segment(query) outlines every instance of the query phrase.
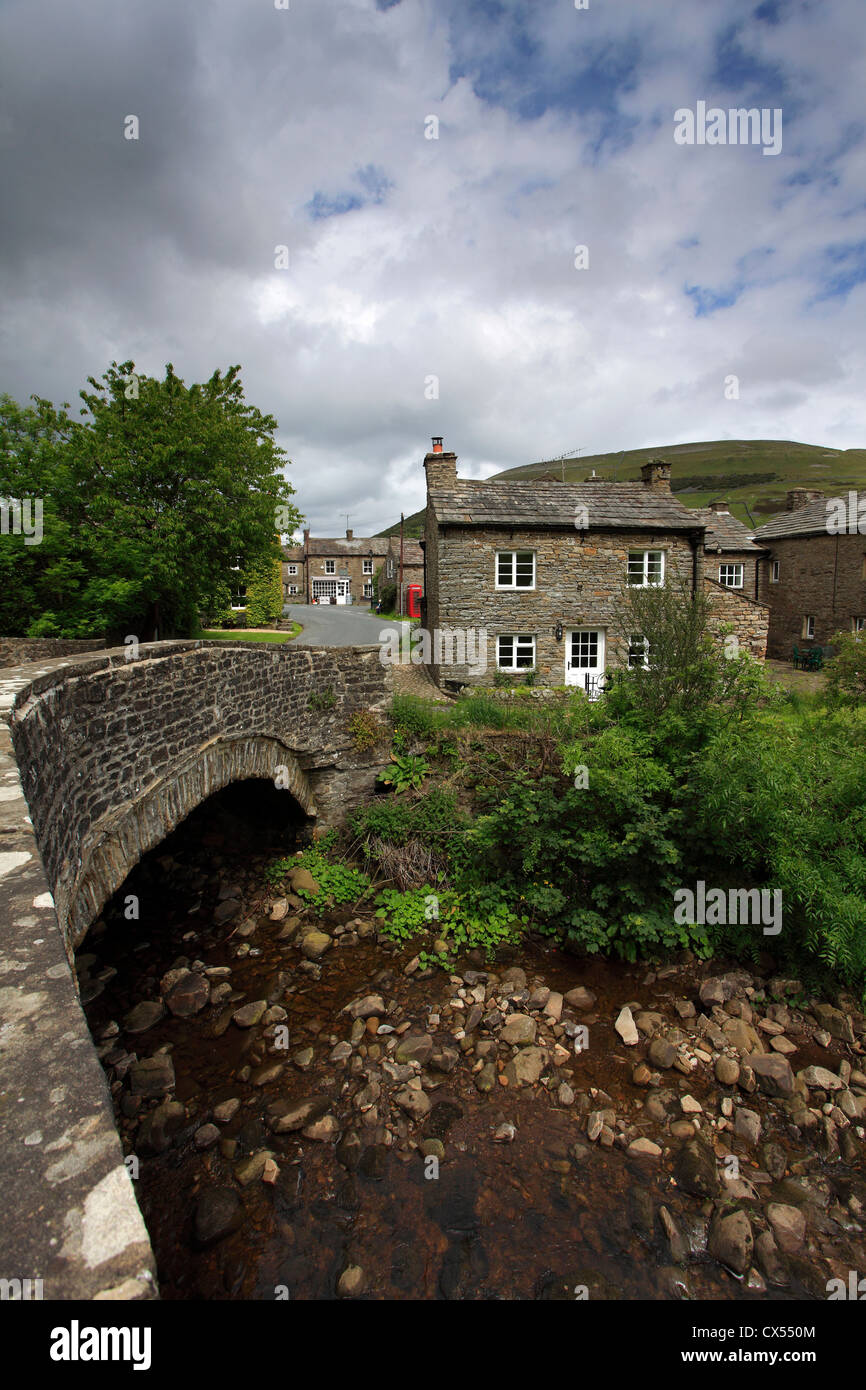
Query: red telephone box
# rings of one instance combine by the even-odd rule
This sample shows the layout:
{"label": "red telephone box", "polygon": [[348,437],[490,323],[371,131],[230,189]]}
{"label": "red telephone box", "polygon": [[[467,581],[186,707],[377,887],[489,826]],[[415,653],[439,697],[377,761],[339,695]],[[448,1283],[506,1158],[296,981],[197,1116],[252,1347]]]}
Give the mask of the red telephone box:
{"label": "red telephone box", "polygon": [[421,618],[421,602],[422,586],[419,584],[409,584],[406,588],[406,607],[409,618]]}

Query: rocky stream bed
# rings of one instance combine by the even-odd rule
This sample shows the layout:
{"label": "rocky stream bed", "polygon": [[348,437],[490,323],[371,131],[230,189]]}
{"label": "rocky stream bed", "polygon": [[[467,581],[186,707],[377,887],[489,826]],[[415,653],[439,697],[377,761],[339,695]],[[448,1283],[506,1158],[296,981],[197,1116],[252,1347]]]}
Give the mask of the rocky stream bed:
{"label": "rocky stream bed", "polygon": [[[135,870],[83,943],[77,961],[82,997],[115,1103],[118,1124],[156,1254],[162,1299],[576,1299],[827,1299],[828,1281],[866,1275],[866,1056],[866,1022],[850,1001],[803,1001],[798,980],[685,961],[658,969],[579,960],[542,943],[529,943],[491,963],[472,955],[451,974],[421,970],[416,945],[396,947],[382,937],[370,904],[313,917],[292,890],[270,888],[262,872],[274,853],[253,852],[240,818],[224,807],[205,806]],[[126,920],[132,894],[140,904],[138,920]]]}

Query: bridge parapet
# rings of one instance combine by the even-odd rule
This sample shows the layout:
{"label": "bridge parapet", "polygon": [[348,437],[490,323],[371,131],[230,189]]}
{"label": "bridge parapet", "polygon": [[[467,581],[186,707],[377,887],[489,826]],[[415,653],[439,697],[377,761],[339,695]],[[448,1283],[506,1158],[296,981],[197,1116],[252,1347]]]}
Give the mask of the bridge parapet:
{"label": "bridge parapet", "polygon": [[110,1095],[82,1012],[71,964],[76,944],[134,864],[214,791],[235,780],[280,777],[305,812],[335,824],[350,805],[365,796],[388,753],[383,749],[359,752],[347,724],[353,711],[387,707],[391,680],[375,648],[310,649],[247,643],[188,641],[142,645],[134,661],[124,648],[36,663],[0,672],[0,1168],[4,1218],[0,1226],[0,1279],[42,1279],[46,1299],[155,1297],[154,1260],[115,1129]]}

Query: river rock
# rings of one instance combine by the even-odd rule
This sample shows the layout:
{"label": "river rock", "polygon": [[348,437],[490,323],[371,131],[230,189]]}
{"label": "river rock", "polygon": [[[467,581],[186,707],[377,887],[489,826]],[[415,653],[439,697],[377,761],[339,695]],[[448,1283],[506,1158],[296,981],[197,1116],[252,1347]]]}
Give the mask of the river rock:
{"label": "river rock", "polygon": [[627,1151],[630,1154],[638,1156],[660,1157],[662,1153],[661,1147],[657,1144],[645,1137],[639,1137],[629,1143]]}
{"label": "river rock", "polygon": [[769,1053],[765,1054],[751,1054],[750,1063],[761,1089],[771,1096],[786,1098],[794,1094],[794,1076],[788,1060],[779,1054]]}
{"label": "river rock", "polygon": [[804,1242],[806,1230],[806,1218],[802,1210],[790,1205],[775,1203],[770,1203],[765,1212],[772,1228],[775,1239],[780,1249],[787,1255],[798,1254]]}
{"label": "river rock", "polygon": [[338,1297],[343,1298],[356,1297],[363,1293],[366,1286],[366,1277],[362,1268],[357,1265],[349,1265],[340,1275],[337,1282],[336,1291]]}
{"label": "river rock", "polygon": [[238,1195],[233,1189],[226,1187],[218,1187],[204,1190],[196,1205],[194,1220],[194,1234],[196,1243],[201,1247],[211,1246],[234,1231],[241,1225],[243,1218],[243,1210]]}
{"label": "river rock", "polygon": [[714,1069],[716,1078],[719,1083],[726,1086],[733,1086],[737,1084],[740,1074],[740,1067],[737,1061],[723,1054],[717,1058]]}
{"label": "river rock", "polygon": [[537,1030],[536,1022],[533,1018],[520,1014],[515,1014],[510,1017],[505,1024],[500,1035],[500,1040],[505,1043],[522,1047],[532,1045],[535,1041]]}
{"label": "river rock", "polygon": [[327,1113],[303,1128],[302,1133],[305,1138],[315,1141],[328,1142],[334,1140],[339,1133],[340,1125],[334,1114]]}
{"label": "river rock", "polygon": [[372,1017],[380,1017],[386,1013],[385,1001],[381,994],[371,993],[358,998],[349,1003],[342,1011],[349,1014],[352,1019],[366,1019]]}
{"label": "river rock", "polygon": [[165,1003],[172,1014],[183,1018],[195,1016],[208,1002],[210,997],[210,988],[206,979],[196,972],[184,971],[165,997]]}
{"label": "river rock", "polygon": [[590,990],[582,986],[578,986],[566,993],[564,997],[565,1003],[580,1011],[588,1012],[594,1008],[598,997]]}
{"label": "river rock", "polygon": [[197,1149],[204,1151],[211,1147],[220,1140],[220,1132],[216,1124],[208,1123],[195,1131],[194,1138],[194,1142]]}
{"label": "river rock", "polygon": [[720,1183],[713,1151],[703,1142],[696,1137],[687,1140],[676,1154],[673,1171],[675,1179],[679,1187],[693,1195],[704,1197],[715,1197],[720,1191]]}
{"label": "river rock", "polygon": [[407,1063],[411,1061],[416,1061],[423,1065],[429,1060],[433,1050],[433,1040],[431,1036],[426,1034],[410,1034],[403,1035],[398,1043],[395,1053],[395,1057],[398,1063]]}
{"label": "river rock", "polygon": [[212,916],[213,923],[218,926],[225,925],[235,917],[240,912],[242,904],[237,898],[228,898],[218,904],[214,910]]}
{"label": "river rock", "polygon": [[129,1070],[130,1086],[133,1095],[144,1096],[155,1096],[163,1094],[175,1086],[175,1074],[171,1057],[167,1054],[158,1054],[133,1063]]}
{"label": "river rock", "polygon": [[506,1076],[511,1084],[519,1086],[535,1084],[539,1079],[546,1063],[546,1054],[543,1049],[531,1046],[522,1048],[511,1060],[506,1068]]}
{"label": "river rock", "polygon": [[751,1265],[754,1245],[752,1230],[748,1217],[741,1211],[736,1211],[728,1215],[717,1218],[710,1227],[709,1252],[720,1263],[737,1275],[743,1276]]}
{"label": "river rock", "polygon": [[754,1249],[756,1262],[763,1273],[768,1283],[780,1287],[787,1286],[788,1280],[785,1265],[772,1234],[768,1230],[760,1233],[756,1240]]}
{"label": "river rock", "polygon": [[245,1187],[262,1177],[267,1161],[275,1156],[268,1149],[262,1149],[242,1160],[234,1167],[235,1178],[241,1186]]}
{"label": "river rock", "polygon": [[285,1099],[274,1101],[267,1110],[269,1128],[275,1133],[294,1132],[311,1123],[329,1110],[331,1103],[328,1097],[314,1096],[298,1101],[290,1101]]}
{"label": "river rock", "polygon": [[839,1009],[827,1004],[819,1004],[812,1007],[811,1011],[818,1023],[820,1028],[830,1033],[831,1037],[850,1043],[854,1043],[854,1037],[851,1019]]}
{"label": "river rock", "polygon": [[614,1024],[615,1029],[625,1045],[630,1046],[636,1045],[639,1040],[639,1034],[630,1008],[626,1005],[621,1010]]}
{"label": "river rock", "polygon": [[291,870],[289,874],[289,879],[292,888],[295,893],[303,891],[314,895],[319,893],[320,885],[313,877],[309,870],[303,867],[298,867]]}
{"label": "river rock", "polygon": [[659,1212],[660,1221],[663,1228],[670,1252],[671,1259],[677,1264],[683,1264],[689,1257],[690,1251],[688,1242],[668,1208],[662,1205]]}
{"label": "river rock", "polygon": [[656,1066],[662,1069],[670,1069],[674,1064],[676,1057],[676,1050],[673,1044],[663,1037],[656,1037],[651,1041],[648,1052],[650,1061]]}
{"label": "river rock", "polygon": [[247,1004],[233,1012],[232,1017],[237,1026],[245,1029],[253,1027],[260,1022],[268,1007],[267,1000],[261,999]]}
{"label": "river rock", "polygon": [[822,1089],[828,1091],[834,1091],[842,1089],[843,1084],[839,1077],[828,1069],[820,1066],[813,1065],[804,1069],[797,1074],[810,1089]]}
{"label": "river rock", "polygon": [[333,945],[331,937],[316,928],[305,934],[300,943],[300,949],[307,961],[318,962]]}
{"label": "river rock", "polygon": [[163,1101],[143,1121],[137,1135],[136,1146],[142,1153],[163,1153],[169,1148],[172,1138],[183,1128],[186,1118],[185,1107],[180,1102]]}
{"label": "river rock", "polygon": [[739,1107],[736,1112],[734,1119],[734,1132],[736,1136],[753,1148],[759,1142],[761,1131],[761,1119],[757,1113],[744,1107]]}
{"label": "river rock", "polygon": [[431,1100],[423,1091],[410,1086],[406,1086],[394,1094],[393,1098],[396,1104],[414,1119],[419,1119],[425,1117],[431,1109]]}
{"label": "river rock", "polygon": [[215,1106],[213,1112],[213,1117],[216,1122],[222,1124],[228,1123],[232,1119],[239,1109],[241,1104],[240,1099],[232,1097]]}

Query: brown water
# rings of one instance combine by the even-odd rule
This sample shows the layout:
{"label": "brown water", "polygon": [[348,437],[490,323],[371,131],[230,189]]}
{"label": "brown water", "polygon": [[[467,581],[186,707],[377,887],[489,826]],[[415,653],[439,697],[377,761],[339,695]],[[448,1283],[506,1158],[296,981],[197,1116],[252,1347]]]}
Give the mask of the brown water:
{"label": "brown water", "polygon": [[[375,988],[397,1001],[420,1031],[456,991],[443,972],[407,977],[401,971],[414,948],[393,951],[366,941],[328,953],[320,981],[301,973],[296,946],[275,940],[279,927],[263,919],[249,942],[260,953],[236,960],[237,924],[262,912],[270,894],[261,872],[275,851],[255,854],[235,812],[214,803],[202,808],[134,872],[104,914],[106,928],[81,948],[98,956],[90,978],[109,965],[118,971],[86,1009],[95,1039],[143,998],[154,998],[159,978],[183,954],[211,966],[232,965],[232,986],[248,1000],[279,997],[287,1011],[291,1054],[308,1044],[315,1048],[315,1063],[304,1073],[289,1063],[278,1079],[260,1088],[236,1077],[242,1067],[273,1059],[253,1033],[231,1025],[217,1038],[213,1023],[223,1010],[208,1007],[192,1019],[166,1018],[146,1033],[119,1040],[142,1057],[170,1043],[177,1081],[175,1097],[186,1105],[187,1122],[166,1153],[141,1158],[137,1192],[157,1257],[163,1299],[328,1299],[347,1263],[363,1267],[367,1297],[383,1299],[573,1299],[582,1285],[591,1298],[656,1299],[686,1296],[705,1299],[806,1297],[803,1287],[754,1293],[703,1253],[708,1206],[676,1189],[664,1164],[593,1146],[576,1160],[571,1147],[584,1140],[576,1110],[563,1108],[541,1088],[478,1093],[466,1062],[440,1080],[429,1117],[408,1133],[442,1138],[446,1157],[432,1180],[418,1151],[383,1145],[343,1092],[348,1072],[327,1060],[333,1044],[351,1031],[342,1006]],[[628,999],[669,1012],[673,998],[689,994],[688,978],[647,981],[646,968],[579,962],[543,945],[529,945],[496,961],[497,972],[513,964],[562,992],[584,983],[599,996],[591,1046],[562,1074],[577,1091],[597,1087],[611,1095],[617,1114],[639,1124],[642,1093],[630,1083],[631,1059],[608,1023]],[[265,1147],[273,1152],[280,1172],[273,1186],[257,1180],[240,1191],[245,1218],[239,1230],[206,1251],[196,1248],[192,1230],[197,1195],[208,1186],[233,1186],[234,1163]],[[265,1107],[278,1096],[300,1099],[313,1094],[332,1096],[334,1112],[360,1135],[364,1151],[355,1172],[341,1166],[333,1145],[267,1131]],[[235,1095],[244,1102],[221,1136],[239,1141],[231,1161],[216,1147],[200,1153],[192,1138],[219,1102]],[[658,1208],[664,1203],[690,1237],[694,1257],[685,1270],[672,1268],[659,1231]],[[233,923],[217,929],[212,922],[220,882],[239,886],[245,905]],[[126,1152],[135,1152],[135,1121],[117,1110]],[[787,1136],[765,1107],[765,1136],[790,1147]],[[125,921],[122,905],[131,892],[141,899],[141,920]],[[492,1134],[504,1120],[518,1127],[513,1143],[493,1143]],[[710,1086],[696,1074],[687,1089],[701,1101]],[[325,920],[339,923],[353,916],[348,910]],[[795,1069],[814,1059],[791,1057]],[[126,1091],[115,1082],[118,1107]]]}

